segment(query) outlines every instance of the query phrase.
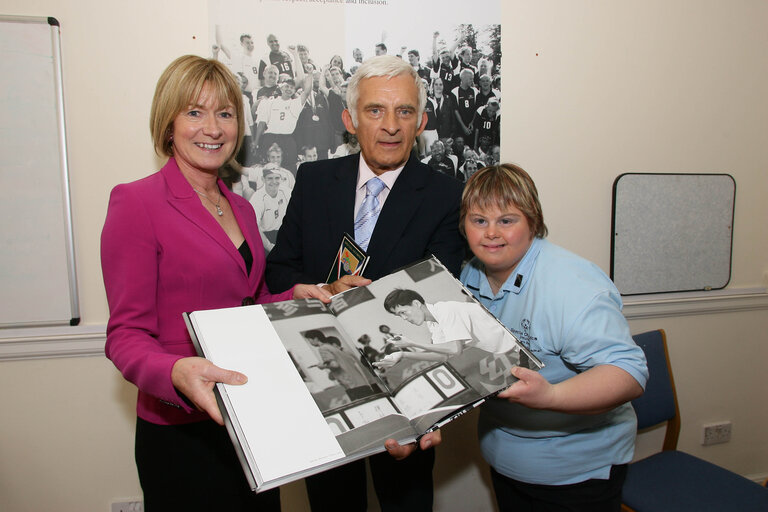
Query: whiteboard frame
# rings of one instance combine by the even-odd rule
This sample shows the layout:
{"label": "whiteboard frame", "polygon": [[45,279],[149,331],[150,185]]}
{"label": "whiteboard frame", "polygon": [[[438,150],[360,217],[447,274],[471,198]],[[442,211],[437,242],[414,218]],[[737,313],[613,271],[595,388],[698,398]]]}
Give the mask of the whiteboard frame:
{"label": "whiteboard frame", "polygon": [[[734,220],[736,185],[734,178],[727,173],[646,173],[630,172],[619,175],[614,181],[612,199],[610,276],[623,296],[718,290],[725,288],[730,281],[732,269]],[[620,195],[619,187],[623,178],[626,183]]]}
{"label": "whiteboard frame", "polygon": [[[70,190],[65,115],[61,50],[60,27],[58,20],[53,17],[0,15],[0,23],[47,24],[50,29],[54,86],[54,92],[56,104],[56,119],[58,134],[58,150],[60,169],[58,176],[60,180],[62,197],[64,240],[67,263],[67,277],[69,284],[69,299],[71,315],[68,321],[70,326],[78,325],[80,321],[79,298],[77,279],[74,240],[73,222],[71,210],[71,197]],[[0,329],[31,326],[61,325],[67,323],[66,319],[55,319],[30,322],[6,322],[0,323]]]}

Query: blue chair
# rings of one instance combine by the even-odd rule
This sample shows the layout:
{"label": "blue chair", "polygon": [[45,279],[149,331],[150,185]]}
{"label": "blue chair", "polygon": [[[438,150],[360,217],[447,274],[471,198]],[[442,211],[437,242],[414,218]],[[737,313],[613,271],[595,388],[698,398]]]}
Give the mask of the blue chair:
{"label": "blue chair", "polygon": [[709,462],[676,450],[680,427],[680,419],[674,381],[669,360],[665,334],[663,330],[656,330],[633,336],[636,343],[644,350],[648,363],[650,377],[644,394],[632,402],[638,418],[638,431],[666,423],[667,429],[661,452],[630,464],[623,490],[623,510],[629,512],[683,512],[687,511],[706,512],[736,511],[741,512],[768,512],[768,489],[750,480]]}

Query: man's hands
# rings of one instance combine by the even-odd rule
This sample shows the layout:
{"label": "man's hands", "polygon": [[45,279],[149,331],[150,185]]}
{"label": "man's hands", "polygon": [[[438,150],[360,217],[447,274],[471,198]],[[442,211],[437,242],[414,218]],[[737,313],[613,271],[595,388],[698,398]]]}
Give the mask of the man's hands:
{"label": "man's hands", "polygon": [[241,385],[247,383],[247,377],[239,372],[223,369],[215,365],[206,359],[199,357],[186,357],[176,361],[171,372],[172,382],[175,388],[194,404],[196,408],[208,414],[219,426],[224,424],[222,416],[217,404],[213,389],[215,383],[220,382],[233,385]]}
{"label": "man's hands", "polygon": [[[392,456],[397,460],[401,460],[407,457],[417,449],[416,443],[410,443],[406,445],[399,445],[395,439],[388,439],[385,443],[385,447],[391,456]],[[440,430],[436,430],[436,431],[426,434],[420,439],[418,448],[425,450],[436,446],[441,443],[441,434]]]}
{"label": "man's hands", "polygon": [[331,295],[335,295],[339,293],[354,287],[366,286],[372,282],[371,280],[360,276],[346,275],[339,279],[323,287],[323,289],[329,291]]}
{"label": "man's hands", "polygon": [[325,303],[330,303],[332,296],[349,289],[360,286],[366,286],[371,283],[371,280],[358,276],[346,275],[332,283],[322,286],[306,284],[297,284],[293,290],[293,299],[299,299],[316,298]]}

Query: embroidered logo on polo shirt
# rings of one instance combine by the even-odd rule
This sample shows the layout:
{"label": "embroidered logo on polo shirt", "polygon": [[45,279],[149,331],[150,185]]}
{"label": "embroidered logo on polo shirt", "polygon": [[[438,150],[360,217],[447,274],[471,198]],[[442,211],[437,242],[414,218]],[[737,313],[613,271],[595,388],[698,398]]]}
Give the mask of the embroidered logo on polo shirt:
{"label": "embroidered logo on polo shirt", "polygon": [[533,352],[540,352],[540,348],[531,342],[537,342],[537,338],[531,334],[531,323],[530,319],[523,318],[520,323],[522,330],[513,328],[510,329],[512,332],[526,348]]}

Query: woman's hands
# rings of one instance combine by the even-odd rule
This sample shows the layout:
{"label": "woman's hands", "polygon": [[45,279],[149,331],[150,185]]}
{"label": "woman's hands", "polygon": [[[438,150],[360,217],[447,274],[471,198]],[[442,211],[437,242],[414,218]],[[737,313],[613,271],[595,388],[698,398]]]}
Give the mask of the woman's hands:
{"label": "woman's hands", "polygon": [[234,385],[241,385],[246,383],[248,379],[244,374],[235,371],[223,369],[215,365],[206,359],[199,357],[186,357],[176,361],[171,372],[171,377],[174,387],[188,399],[198,409],[208,414],[219,426],[224,424],[213,390],[215,383],[219,382]]}
{"label": "woman's hands", "polygon": [[300,299],[315,298],[320,300],[325,303],[329,303],[332,293],[324,287],[307,284],[297,284],[293,289],[293,299]]}

